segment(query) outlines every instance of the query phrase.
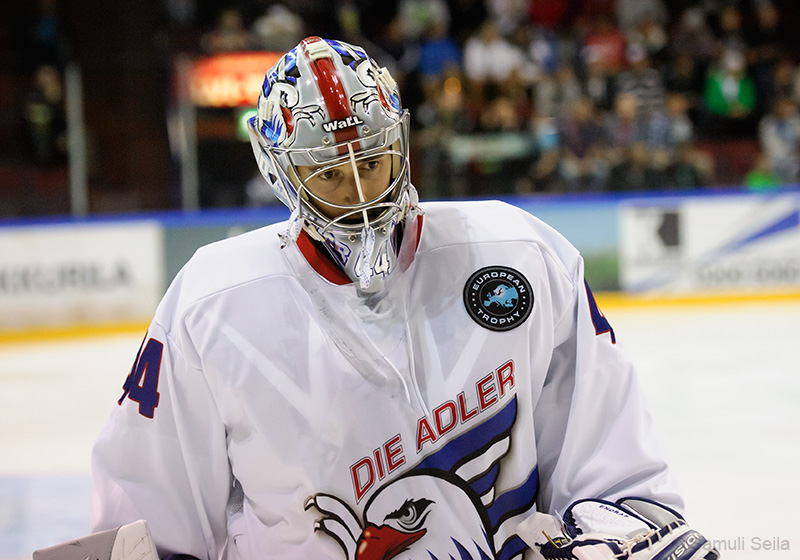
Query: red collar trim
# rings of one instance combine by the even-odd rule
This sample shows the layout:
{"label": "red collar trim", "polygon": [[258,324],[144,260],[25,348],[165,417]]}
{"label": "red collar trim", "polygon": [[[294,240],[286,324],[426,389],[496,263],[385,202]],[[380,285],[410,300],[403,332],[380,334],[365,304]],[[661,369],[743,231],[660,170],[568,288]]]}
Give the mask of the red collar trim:
{"label": "red collar trim", "polygon": [[[300,234],[297,240],[297,246],[306,260],[317,273],[329,282],[335,285],[346,285],[352,283],[350,279],[333,260],[325,248],[320,244],[315,242],[305,230],[301,230]],[[423,218],[421,214],[417,219],[416,231],[405,233],[415,235],[413,250],[400,255],[399,264],[404,271],[410,265],[420,242]]]}
{"label": "red collar trim", "polygon": [[337,285],[345,285],[351,283],[350,279],[334,262],[325,249],[318,244],[316,244],[305,230],[301,230],[300,234],[297,240],[297,245],[306,260],[318,274],[331,283]]}

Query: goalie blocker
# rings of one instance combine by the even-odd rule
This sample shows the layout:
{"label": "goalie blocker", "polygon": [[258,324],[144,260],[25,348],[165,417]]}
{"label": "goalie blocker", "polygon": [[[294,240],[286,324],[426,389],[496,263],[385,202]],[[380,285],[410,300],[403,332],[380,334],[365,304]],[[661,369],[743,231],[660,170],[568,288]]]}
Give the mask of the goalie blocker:
{"label": "goalie blocker", "polygon": [[568,508],[561,520],[554,516],[536,512],[517,527],[517,534],[532,548],[535,560],[716,560],[720,558],[719,553],[703,535],[689,527],[683,517],[678,513],[653,501],[637,498],[624,498],[615,503],[593,499],[581,500],[574,503]]}

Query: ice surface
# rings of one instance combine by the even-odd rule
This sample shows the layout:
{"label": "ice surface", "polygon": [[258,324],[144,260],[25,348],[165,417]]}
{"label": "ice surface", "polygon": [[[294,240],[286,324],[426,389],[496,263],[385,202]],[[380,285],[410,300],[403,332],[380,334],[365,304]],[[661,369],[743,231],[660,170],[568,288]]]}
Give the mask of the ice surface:
{"label": "ice surface", "polygon": [[[597,300],[614,328],[618,342],[637,363],[641,379],[668,452],[687,499],[689,522],[724,548],[723,559],[738,560],[796,558],[800,549],[800,520],[795,507],[800,501],[800,485],[795,478],[800,452],[800,301],[633,307],[604,305],[602,293]],[[32,550],[84,535],[88,530],[91,483],[89,461],[91,445],[118,397],[142,337],[142,333],[46,342],[0,344],[0,560],[29,559]],[[789,546],[789,551],[766,550],[766,546]]]}

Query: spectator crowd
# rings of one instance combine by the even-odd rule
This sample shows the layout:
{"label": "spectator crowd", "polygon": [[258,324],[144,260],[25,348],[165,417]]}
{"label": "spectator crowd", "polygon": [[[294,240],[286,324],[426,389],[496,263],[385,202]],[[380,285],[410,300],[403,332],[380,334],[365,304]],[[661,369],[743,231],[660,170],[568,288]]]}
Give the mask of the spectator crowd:
{"label": "spectator crowd", "polygon": [[[381,3],[381,16],[366,2],[343,0],[316,14],[290,1],[258,6],[264,13],[251,21],[245,8],[228,8],[219,14],[219,23],[200,42],[208,50],[225,35],[236,46],[285,49],[309,33],[330,34],[367,47],[398,75],[414,118],[417,152],[415,173],[424,193],[435,197],[458,194],[454,181],[476,185],[468,194],[486,194],[485,190],[518,193],[694,188],[733,179],[757,189],[797,182],[800,171],[800,118],[797,114],[800,84],[789,5],[772,0],[731,1],[605,0],[396,0]],[[521,157],[487,161],[478,152],[463,170],[453,162],[448,149],[453,139],[465,135],[522,137],[530,149]],[[747,168],[738,177],[726,170],[725,146],[746,146]]]}
{"label": "spectator crowd", "polygon": [[[800,15],[791,0],[383,0],[241,0],[223,5],[205,0],[164,0],[164,29],[172,42],[171,53],[204,54],[252,50],[285,51],[310,34],[338,38],[363,46],[397,77],[413,118],[413,178],[424,198],[477,195],[683,189],[719,185],[766,189],[797,183],[800,175],[800,71],[795,27]],[[63,70],[64,49],[51,14],[58,0],[38,0],[42,15],[37,27],[40,49],[51,49],[50,60],[40,52],[26,117],[26,145],[31,158],[51,164],[65,161],[59,87],[53,69]],[[472,151],[464,156],[464,138],[472,138]]]}

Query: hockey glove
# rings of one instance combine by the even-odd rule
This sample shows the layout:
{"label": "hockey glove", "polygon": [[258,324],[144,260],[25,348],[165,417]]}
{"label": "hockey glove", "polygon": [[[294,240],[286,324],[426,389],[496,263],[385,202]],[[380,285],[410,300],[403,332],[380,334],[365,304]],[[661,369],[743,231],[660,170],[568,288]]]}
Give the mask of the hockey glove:
{"label": "hockey glove", "polygon": [[537,513],[522,522],[517,528],[517,534],[533,549],[535,560],[717,560],[720,554],[699,532],[689,528],[682,516],[674,511],[653,501],[636,498],[625,498],[615,503],[598,500],[581,500],[574,503],[567,509],[562,521],[551,515]]}

